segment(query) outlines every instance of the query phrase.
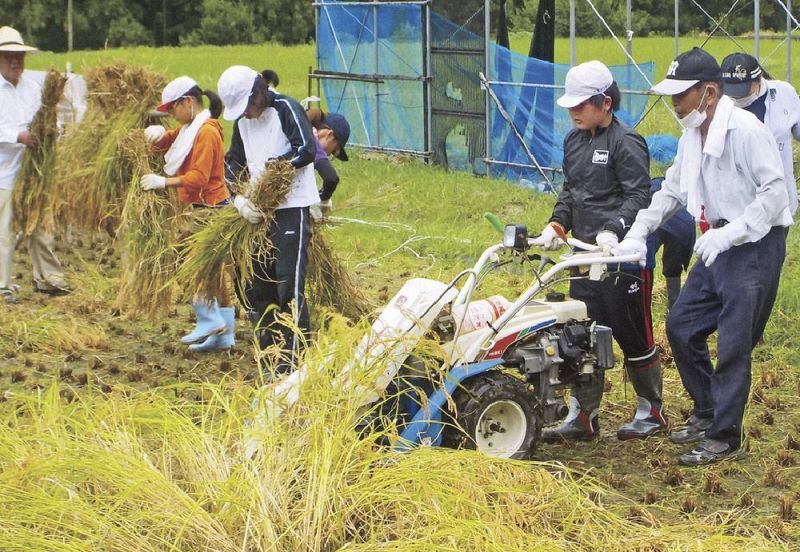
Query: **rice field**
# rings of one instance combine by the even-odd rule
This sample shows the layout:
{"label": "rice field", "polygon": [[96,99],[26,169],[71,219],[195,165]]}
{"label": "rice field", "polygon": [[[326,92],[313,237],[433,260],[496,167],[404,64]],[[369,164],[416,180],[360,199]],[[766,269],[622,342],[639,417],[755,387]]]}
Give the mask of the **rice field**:
{"label": "rice field", "polygon": [[[610,371],[601,414],[601,439],[574,445],[542,445],[533,463],[490,460],[470,452],[427,449],[398,455],[376,444],[382,435],[360,438],[353,428],[357,415],[351,390],[334,377],[364,328],[333,316],[308,350],[308,362],[317,369],[293,415],[260,430],[268,446],[247,462],[241,452],[252,417],[250,406],[264,378],[253,360],[251,325],[239,318],[234,351],[204,356],[188,352],[177,339],[192,327],[188,305],[171,298],[160,315],[127,316],[118,296],[124,264],[120,244],[105,232],[76,231],[70,244],[62,233],[56,246],[75,293],[54,299],[32,292],[30,260],[22,247],[15,253],[15,283],[21,284],[20,303],[0,308],[0,421],[0,549],[17,550],[628,550],[791,550],[799,546],[800,454],[800,355],[796,346],[800,307],[797,229],[793,229],[778,301],[762,344],[755,351],[752,394],[746,421],[750,450],[747,459],[700,469],[680,468],[675,461],[682,448],[662,438],[619,444],[613,433],[632,414],[633,393],[618,369]],[[484,211],[537,229],[548,217],[554,199],[498,181],[480,179],[402,159],[365,154],[336,165],[342,181],[333,200],[333,220],[322,232],[369,302],[383,305],[408,278],[420,276],[447,281],[473,261],[498,236],[483,219]],[[185,73],[211,87],[224,67],[238,62],[279,71],[283,92],[304,96],[306,66],[313,64],[313,46],[291,48],[269,45],[243,48],[143,49],[72,54],[73,65],[116,59],[154,64],[170,77]],[[664,393],[668,416],[676,423],[688,416],[689,401],[667,357]],[[521,273],[492,281],[487,291],[512,296],[528,285]],[[659,274],[653,300],[658,337],[665,344],[663,317],[666,293]],[[641,39],[662,57],[671,58],[671,39]],[[30,56],[28,68],[66,62],[67,55]],[[592,51],[613,51],[607,40]],[[565,56],[565,42],[558,43],[558,56]],[[579,44],[579,56],[592,44]]]}

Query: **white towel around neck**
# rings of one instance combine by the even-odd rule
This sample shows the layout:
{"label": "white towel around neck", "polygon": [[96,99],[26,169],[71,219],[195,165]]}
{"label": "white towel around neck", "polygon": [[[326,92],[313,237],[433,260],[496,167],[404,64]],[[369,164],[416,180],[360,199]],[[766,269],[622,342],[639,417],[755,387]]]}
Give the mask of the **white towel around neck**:
{"label": "white towel around neck", "polygon": [[700,128],[687,130],[682,138],[684,154],[681,167],[681,187],[685,187],[687,194],[687,210],[696,220],[700,220],[704,194],[700,184],[700,173],[703,153],[717,158],[721,157],[724,149],[730,115],[734,107],[733,101],[727,96],[722,96],[718,102],[708,132],[704,147],[702,144]]}
{"label": "white towel around neck", "polygon": [[196,115],[194,119],[191,123],[182,126],[176,138],[165,155],[165,173],[170,176],[174,176],[182,165],[185,159],[191,151],[198,133],[203,124],[211,117],[210,111],[207,108]]}

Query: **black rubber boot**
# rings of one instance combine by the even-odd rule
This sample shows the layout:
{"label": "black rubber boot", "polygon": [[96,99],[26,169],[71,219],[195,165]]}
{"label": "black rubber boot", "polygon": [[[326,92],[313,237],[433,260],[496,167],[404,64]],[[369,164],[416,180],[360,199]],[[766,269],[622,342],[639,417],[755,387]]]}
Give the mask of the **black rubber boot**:
{"label": "black rubber boot", "polygon": [[625,365],[627,373],[637,395],[638,402],[637,407],[633,420],[620,427],[617,433],[618,440],[641,439],[666,430],[668,425],[663,411],[661,395],[662,391],[662,383],[660,361],[658,357],[658,351],[654,348],[653,354],[645,360],[635,361],[626,361]]}
{"label": "black rubber boot", "polygon": [[599,435],[599,424],[596,410],[589,412],[583,409],[575,398],[571,396],[569,412],[565,419],[557,426],[542,429],[541,440],[544,442],[561,442],[566,441],[589,440],[593,439]]}
{"label": "black rubber boot", "polygon": [[680,276],[675,277],[666,277],[667,295],[668,303],[667,312],[669,312],[677,299],[681,289],[681,280]]}

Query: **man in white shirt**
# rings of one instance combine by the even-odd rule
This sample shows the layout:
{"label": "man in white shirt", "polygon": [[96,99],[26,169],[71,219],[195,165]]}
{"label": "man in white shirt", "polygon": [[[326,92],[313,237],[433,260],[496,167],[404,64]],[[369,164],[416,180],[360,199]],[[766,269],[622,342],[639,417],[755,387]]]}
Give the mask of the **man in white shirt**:
{"label": "man in white shirt", "polygon": [[[24,75],[25,55],[29,52],[36,52],[36,48],[25,45],[19,32],[8,26],[0,28],[0,118],[0,294],[6,302],[16,302],[15,286],[11,286],[11,268],[16,239],[13,227],[13,190],[22,162],[26,147],[36,147],[36,139],[29,131],[29,126],[41,104],[41,88],[36,82]],[[53,253],[53,236],[37,229],[28,238],[28,249],[31,256],[35,290],[54,295],[62,294],[69,291],[60,263]]]}
{"label": "man in white shirt", "polygon": [[[639,252],[644,260],[646,237],[684,205],[705,230],[693,248],[699,257],[667,319],[667,332],[681,380],[694,402],[693,414],[685,425],[671,432],[671,439],[678,443],[701,443],[678,459],[684,465],[699,465],[742,457],[743,419],[751,382],[751,354],[772,308],[785,254],[786,227],[792,224],[781,161],[773,134],[754,115],[734,106],[730,97],[722,95],[722,71],[714,58],[697,47],[677,57],[670,66],[665,79],[652,88],[655,93],[671,96],[674,109],[686,131],[680,139],[677,156],[649,207],[640,211],[625,239],[617,247],[616,252]],[[718,333],[716,366],[712,366],[707,341],[714,330]]]}
{"label": "man in white shirt", "polygon": [[724,58],[721,65],[724,87],[724,93],[732,98],[736,106],[752,113],[771,130],[776,140],[782,161],[790,208],[792,215],[796,212],[798,204],[797,190],[793,167],[792,140],[800,140],[800,99],[795,89],[790,83],[769,78],[754,57],[745,53],[734,53]]}

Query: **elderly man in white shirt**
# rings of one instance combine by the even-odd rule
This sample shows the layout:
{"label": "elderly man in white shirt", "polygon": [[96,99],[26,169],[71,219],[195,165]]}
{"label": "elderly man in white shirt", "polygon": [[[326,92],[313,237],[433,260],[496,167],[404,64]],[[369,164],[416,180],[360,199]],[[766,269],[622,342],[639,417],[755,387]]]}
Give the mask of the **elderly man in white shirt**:
{"label": "elderly man in white shirt", "polygon": [[[639,251],[644,259],[646,237],[683,206],[699,221],[704,232],[694,247],[699,257],[667,319],[667,333],[683,384],[694,401],[693,414],[685,425],[671,432],[671,439],[678,443],[700,442],[695,448],[678,459],[684,465],[700,465],[743,456],[743,419],[751,382],[751,353],[759,339],[772,308],[785,254],[786,227],[793,223],[778,148],[770,130],[753,115],[734,106],[732,99],[722,94],[722,70],[714,58],[697,47],[677,57],[670,66],[665,79],[652,88],[656,94],[671,95],[673,107],[686,131],[681,138],[676,159],[647,209],[641,210],[626,237],[618,246],[617,252]],[[718,333],[716,367],[711,362],[707,340],[714,331]]]}
{"label": "elderly man in white shirt", "polygon": [[[0,295],[8,302],[16,302],[15,286],[11,286],[11,268],[16,239],[13,227],[13,191],[26,147],[36,147],[36,140],[28,129],[41,103],[41,86],[24,74],[25,54],[38,50],[24,44],[21,35],[11,27],[0,27],[0,140]],[[31,256],[35,290],[54,295],[62,294],[69,291],[61,265],[53,252],[53,237],[40,230],[36,230],[28,238],[28,249]]]}

